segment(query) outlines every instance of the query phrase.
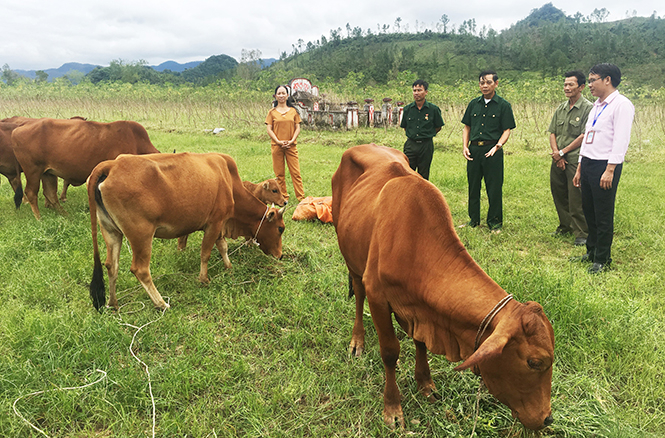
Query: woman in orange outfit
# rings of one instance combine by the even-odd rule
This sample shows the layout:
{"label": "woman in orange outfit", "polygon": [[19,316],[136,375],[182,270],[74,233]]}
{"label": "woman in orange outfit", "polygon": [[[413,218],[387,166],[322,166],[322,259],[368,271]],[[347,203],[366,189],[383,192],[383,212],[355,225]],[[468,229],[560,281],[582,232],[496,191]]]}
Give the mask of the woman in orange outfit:
{"label": "woman in orange outfit", "polygon": [[273,167],[282,195],[287,201],[289,197],[286,187],[285,174],[285,160],[290,173],[296,197],[300,202],[305,196],[300,171],[296,141],[300,131],[301,120],[297,110],[293,106],[293,101],[289,94],[289,90],[285,85],[280,85],[275,90],[273,107],[269,112],[265,121],[268,133],[271,139],[271,148]]}

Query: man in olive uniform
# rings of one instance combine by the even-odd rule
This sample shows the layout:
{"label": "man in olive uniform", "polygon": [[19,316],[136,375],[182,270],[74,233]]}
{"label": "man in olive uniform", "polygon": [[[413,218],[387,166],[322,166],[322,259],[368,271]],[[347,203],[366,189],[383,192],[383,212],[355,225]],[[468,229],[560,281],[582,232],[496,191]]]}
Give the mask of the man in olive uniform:
{"label": "man in olive uniform", "polygon": [[440,109],[435,105],[425,100],[428,93],[428,82],[418,79],[412,85],[414,101],[404,107],[400,126],[405,129],[407,139],[404,145],[404,153],[408,158],[411,169],[418,172],[424,179],[428,180],[433,153],[433,138],[440,130],[444,124]]}
{"label": "man in olive uniform", "polygon": [[469,187],[468,211],[470,219],[466,226],[477,227],[480,223],[480,201],[481,183],[484,178],[488,198],[489,206],[487,218],[487,224],[492,233],[500,233],[503,224],[502,205],[502,189],[504,173],[503,166],[503,152],[502,147],[507,141],[511,132],[516,126],[510,103],[495,93],[498,85],[498,76],[495,71],[487,70],[480,73],[479,78],[479,85],[482,96],[474,99],[469,103],[462,120],[464,125],[463,134],[463,154],[467,161],[467,176]]}
{"label": "man in olive uniform", "polygon": [[577,170],[579,155],[579,149],[582,143],[584,129],[593,104],[581,95],[586,83],[586,76],[580,71],[571,71],[564,74],[564,92],[568,100],[560,105],[556,110],[549,127],[552,162],[550,173],[550,181],[551,191],[559,219],[559,224],[554,235],[564,235],[572,232],[575,237],[574,246],[581,246],[586,244],[588,230],[582,207],[581,189],[573,185],[573,178]]}

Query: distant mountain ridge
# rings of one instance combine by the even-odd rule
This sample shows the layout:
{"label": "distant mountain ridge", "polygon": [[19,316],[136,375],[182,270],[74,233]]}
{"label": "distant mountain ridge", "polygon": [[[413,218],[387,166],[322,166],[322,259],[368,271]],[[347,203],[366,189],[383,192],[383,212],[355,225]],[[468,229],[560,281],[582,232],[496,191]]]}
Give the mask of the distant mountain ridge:
{"label": "distant mountain ridge", "polygon": [[[49,82],[55,79],[66,75],[74,71],[80,72],[86,75],[96,68],[103,66],[85,63],[70,62],[64,64],[58,68],[43,69],[43,71],[48,74],[48,80]],[[156,71],[161,72],[168,70],[175,73],[181,73],[186,70],[194,68],[200,65],[204,61],[193,61],[184,63],[180,63],[170,60],[157,65],[148,66]],[[37,70],[20,70],[18,69],[14,72],[31,79],[35,80]],[[261,59],[261,67],[266,68],[278,60],[274,58]]]}
{"label": "distant mountain ridge", "polygon": [[[75,71],[87,74],[96,68],[102,66],[98,65],[85,63],[70,62],[64,64],[58,68],[43,69],[44,72],[48,74],[48,80],[49,82],[56,78],[61,77]],[[194,61],[181,64],[174,61],[167,61],[155,66],[148,66],[155,70],[161,72],[168,69],[173,72],[182,72],[187,69],[193,68],[202,63],[204,61]],[[17,70],[14,72],[31,79],[35,79],[37,70]]]}

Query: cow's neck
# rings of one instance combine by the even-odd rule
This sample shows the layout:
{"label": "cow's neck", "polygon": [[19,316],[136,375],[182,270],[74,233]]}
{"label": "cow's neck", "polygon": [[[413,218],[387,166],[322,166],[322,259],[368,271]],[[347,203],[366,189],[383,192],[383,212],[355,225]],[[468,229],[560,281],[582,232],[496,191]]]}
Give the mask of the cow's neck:
{"label": "cow's neck", "polygon": [[[471,258],[465,251],[457,257],[455,264],[433,267],[426,283],[415,288],[427,291],[423,296],[425,306],[430,309],[425,313],[438,316],[419,320],[418,314],[413,318],[417,321],[412,325],[413,335],[423,339],[433,353],[444,354],[454,361],[466,358],[473,353],[476,335],[483,320],[502,299],[508,294],[486,274]],[[482,340],[488,337],[502,318],[514,308],[516,302],[512,299],[493,319],[489,325]]]}
{"label": "cow's neck", "polygon": [[227,224],[227,230],[233,230],[234,236],[227,236],[233,238],[241,236],[249,238],[254,238],[261,220],[266,215],[267,206],[260,201],[243,187],[242,190],[234,190],[234,214]]}

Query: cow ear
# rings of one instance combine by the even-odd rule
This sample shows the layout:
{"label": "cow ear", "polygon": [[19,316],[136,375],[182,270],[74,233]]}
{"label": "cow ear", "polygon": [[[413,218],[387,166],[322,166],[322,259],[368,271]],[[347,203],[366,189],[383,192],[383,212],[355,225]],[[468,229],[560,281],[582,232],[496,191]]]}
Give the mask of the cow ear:
{"label": "cow ear", "polygon": [[454,368],[455,371],[461,371],[476,366],[489,359],[497,357],[501,354],[510,337],[507,333],[496,330],[493,334],[483,342],[477,350],[460,365]]}
{"label": "cow ear", "polygon": [[276,213],[274,209],[271,209],[267,215],[266,218],[268,221],[268,222],[272,222],[275,217]]}
{"label": "cow ear", "polygon": [[264,190],[268,190],[269,188],[269,183],[266,181],[265,181],[262,186]]}

